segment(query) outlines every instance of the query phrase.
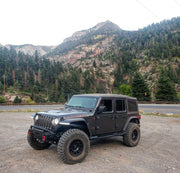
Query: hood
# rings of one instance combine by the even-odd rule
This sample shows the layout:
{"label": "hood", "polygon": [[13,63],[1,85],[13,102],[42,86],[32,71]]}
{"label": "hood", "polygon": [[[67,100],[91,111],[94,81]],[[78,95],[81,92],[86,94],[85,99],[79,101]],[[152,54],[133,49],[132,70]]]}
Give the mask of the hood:
{"label": "hood", "polygon": [[92,112],[84,111],[86,110],[72,109],[64,109],[60,110],[51,110],[44,112],[39,112],[36,114],[42,115],[46,115],[56,117],[64,117],[65,119],[70,118],[80,117],[84,117],[92,115]]}

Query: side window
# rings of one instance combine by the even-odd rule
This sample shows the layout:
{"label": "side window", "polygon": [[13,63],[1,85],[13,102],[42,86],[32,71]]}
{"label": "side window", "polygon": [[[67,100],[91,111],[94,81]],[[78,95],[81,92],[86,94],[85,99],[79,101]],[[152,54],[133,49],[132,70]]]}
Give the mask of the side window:
{"label": "side window", "polygon": [[116,111],[125,111],[125,100],[116,100]]}
{"label": "side window", "polygon": [[106,107],[106,111],[104,112],[112,112],[112,100],[101,100],[100,104],[101,106],[105,106]]}
{"label": "side window", "polygon": [[138,108],[137,107],[137,102],[134,100],[128,100],[128,108],[129,112],[137,112]]}

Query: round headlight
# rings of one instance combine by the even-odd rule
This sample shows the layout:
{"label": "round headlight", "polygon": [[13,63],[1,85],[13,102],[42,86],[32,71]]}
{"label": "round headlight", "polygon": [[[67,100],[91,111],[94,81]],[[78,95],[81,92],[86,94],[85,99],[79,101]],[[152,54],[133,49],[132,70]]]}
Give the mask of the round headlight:
{"label": "round headlight", "polygon": [[57,118],[56,118],[52,120],[52,124],[55,125],[57,125],[59,123],[59,119]]}
{"label": "round headlight", "polygon": [[37,114],[35,117],[35,121],[36,121],[40,118],[39,117]]}

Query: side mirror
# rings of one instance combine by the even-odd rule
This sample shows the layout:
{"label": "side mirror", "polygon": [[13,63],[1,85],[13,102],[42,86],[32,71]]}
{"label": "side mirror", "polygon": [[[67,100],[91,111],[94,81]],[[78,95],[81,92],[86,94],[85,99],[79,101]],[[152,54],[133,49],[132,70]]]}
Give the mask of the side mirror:
{"label": "side mirror", "polygon": [[67,108],[67,101],[64,105],[64,108]]}
{"label": "side mirror", "polygon": [[97,112],[98,114],[102,114],[101,113],[106,111],[106,106],[99,106]]}

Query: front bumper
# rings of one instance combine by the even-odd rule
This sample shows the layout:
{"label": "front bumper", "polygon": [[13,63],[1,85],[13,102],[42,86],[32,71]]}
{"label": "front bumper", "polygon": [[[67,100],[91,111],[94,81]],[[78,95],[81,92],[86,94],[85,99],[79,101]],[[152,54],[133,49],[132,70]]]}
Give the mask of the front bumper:
{"label": "front bumper", "polygon": [[28,131],[28,135],[31,135],[29,134],[33,135],[33,137],[43,142],[53,143],[57,143],[57,142],[59,138],[59,136],[55,135],[57,134],[49,130],[42,127],[34,126],[30,126],[29,130]]}

